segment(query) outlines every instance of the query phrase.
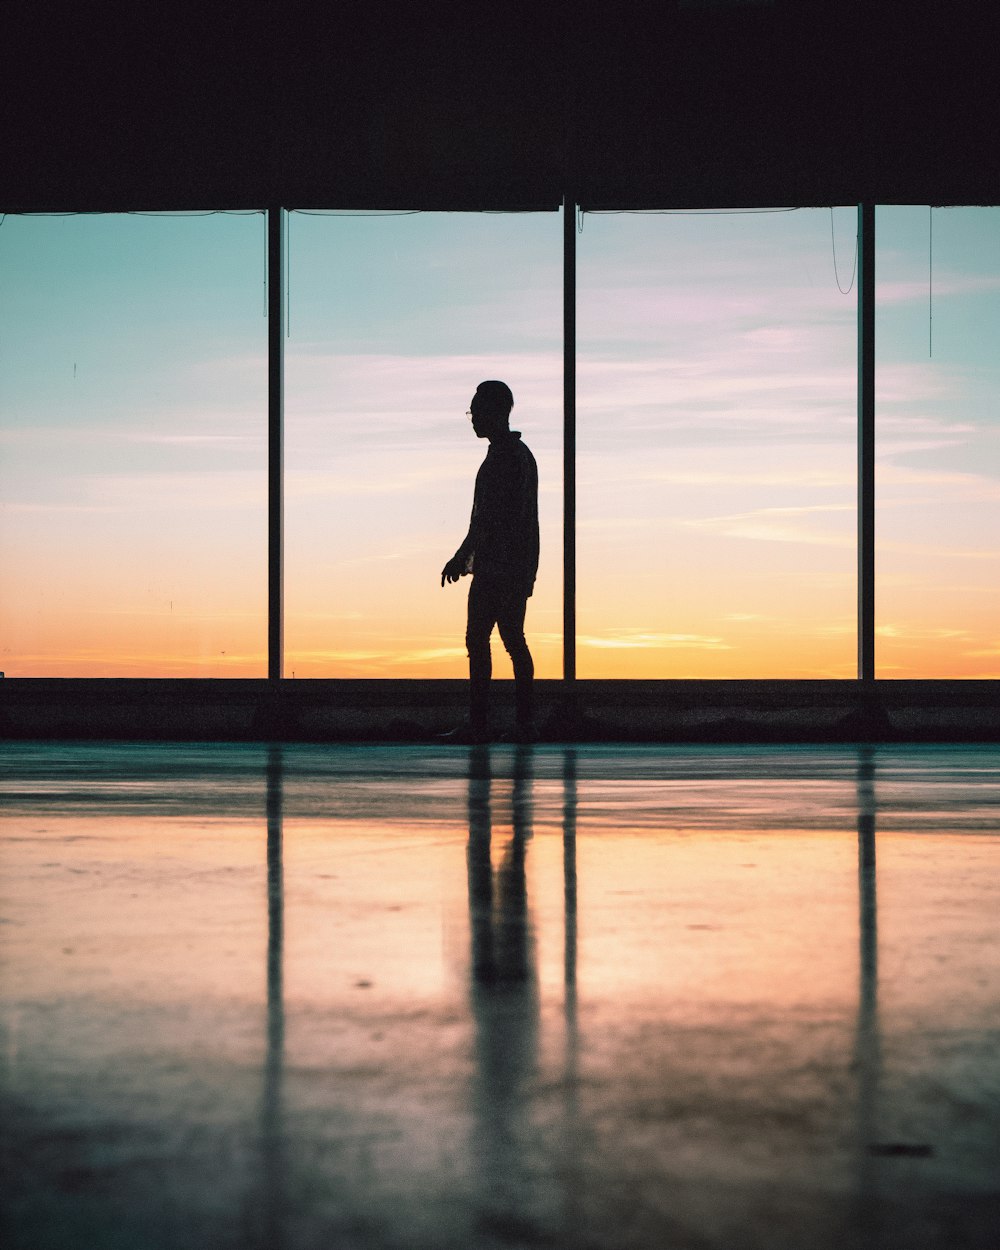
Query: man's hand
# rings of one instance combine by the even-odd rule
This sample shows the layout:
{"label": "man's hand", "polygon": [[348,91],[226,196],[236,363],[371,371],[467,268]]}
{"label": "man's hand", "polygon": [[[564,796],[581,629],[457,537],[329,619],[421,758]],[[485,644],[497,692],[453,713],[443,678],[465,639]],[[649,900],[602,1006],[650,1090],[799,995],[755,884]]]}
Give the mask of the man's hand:
{"label": "man's hand", "polygon": [[446,582],[451,583],[456,582],[466,573],[465,564],[465,560],[456,555],[451,558],[445,565],[441,575],[441,585],[444,586]]}

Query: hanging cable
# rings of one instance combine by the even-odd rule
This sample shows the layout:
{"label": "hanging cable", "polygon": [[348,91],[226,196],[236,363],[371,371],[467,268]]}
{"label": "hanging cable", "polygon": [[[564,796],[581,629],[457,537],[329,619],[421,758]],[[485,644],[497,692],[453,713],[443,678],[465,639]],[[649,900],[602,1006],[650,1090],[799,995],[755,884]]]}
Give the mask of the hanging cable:
{"label": "hanging cable", "polygon": [[695,210],[674,210],[670,209],[660,210],[647,209],[639,210],[622,210],[580,209],[581,215],[585,211],[592,215],[647,215],[689,216],[694,217],[722,215],[728,216],[785,213],[801,211],[799,206],[794,207],[749,209]]}
{"label": "hanging cable", "polygon": [[841,285],[837,265],[836,249],[834,229],[834,210],[832,205],[830,211],[831,233],[831,243],[835,278],[838,288],[843,295],[850,294],[854,286],[857,271],[858,249],[858,235],[856,229],[855,236],[855,247],[851,278],[848,288],[844,289]]}
{"label": "hanging cable", "polygon": [[176,212],[170,211],[125,210],[89,210],[58,212],[26,212],[6,215],[14,215],[22,217],[34,217],[57,218],[84,216],[119,216],[124,215],[155,218],[174,218],[178,219],[197,218],[219,215],[240,216],[259,216],[264,214],[266,210],[197,210]]}
{"label": "hanging cable", "polygon": [[286,210],[303,215],[321,217],[350,218],[372,218],[438,214],[462,215],[466,214],[485,215],[517,215],[521,216],[541,212],[558,211],[558,209],[540,208],[530,208],[518,209],[483,209],[477,208],[402,210],[368,210],[364,211],[344,210],[311,210],[299,208]]}
{"label": "hanging cable", "polygon": [[420,215],[426,210],[376,210],[360,212],[353,211],[290,209],[289,212],[294,212],[303,215],[322,217],[335,217],[356,218],[398,216]]}
{"label": "hanging cable", "polygon": [[933,354],[933,206],[928,205],[929,215],[929,325],[928,329],[929,341],[929,359]]}
{"label": "hanging cable", "polygon": [[176,212],[168,211],[124,210],[93,210],[58,212],[28,212],[6,213],[2,216],[54,218],[64,218],[82,216],[119,216],[123,215],[156,218],[173,218],[177,219],[200,218],[219,215],[238,216],[262,216],[266,210],[197,210]]}
{"label": "hanging cable", "polygon": [[269,266],[269,235],[266,221],[265,223],[263,256],[264,260],[263,273],[263,304],[262,315],[266,319],[268,315],[268,288]]}
{"label": "hanging cable", "polygon": [[177,212],[143,211],[126,210],[126,215],[150,217],[187,218],[205,217],[216,215],[247,216],[256,216],[263,215],[266,210],[220,210]]}

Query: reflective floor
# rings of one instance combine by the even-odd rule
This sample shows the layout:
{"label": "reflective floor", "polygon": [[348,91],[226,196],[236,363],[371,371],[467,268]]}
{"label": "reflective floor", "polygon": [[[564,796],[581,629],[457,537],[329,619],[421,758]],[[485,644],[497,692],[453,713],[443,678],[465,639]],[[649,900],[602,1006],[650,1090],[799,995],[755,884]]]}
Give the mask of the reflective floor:
{"label": "reflective floor", "polygon": [[3,1240],[6,1250],[273,1247],[656,1248],[997,1247],[1000,1243],[1000,776],[995,748],[474,748],[43,744],[5,745],[0,852]]}

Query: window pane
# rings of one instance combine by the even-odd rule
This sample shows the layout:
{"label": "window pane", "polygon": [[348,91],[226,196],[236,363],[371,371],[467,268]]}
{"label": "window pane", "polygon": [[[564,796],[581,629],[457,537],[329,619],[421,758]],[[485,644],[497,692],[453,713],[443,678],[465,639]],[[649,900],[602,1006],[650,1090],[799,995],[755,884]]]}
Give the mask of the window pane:
{"label": "window pane", "polygon": [[[587,677],[855,677],[856,665],[856,291],[849,291],[855,247],[856,209],[847,208],[730,214],[587,214],[579,246],[579,595],[579,671]],[[832,246],[832,226],[836,232],[838,279]]]}
{"label": "window pane", "polygon": [[[295,213],[290,218],[290,335],[286,364],[286,675],[301,677],[460,677],[467,673],[464,639],[467,580],[441,588],[440,571],[459,545],[468,527],[475,475],[487,449],[474,435],[466,412],[478,382],[497,377],[515,394],[510,428],[520,430],[539,463],[542,560],[525,627],[539,676],[557,676],[561,669],[561,432],[562,421],[561,224],[558,214],[496,214],[318,215]],[[509,676],[509,660],[494,637],[494,672]]]}
{"label": "window pane", "polygon": [[883,678],[995,678],[1000,676],[1000,635],[997,628],[997,588],[1000,583],[1000,338],[1000,208],[934,208],[933,219],[927,206],[882,206],[876,212],[876,426],[877,478],[876,503],[876,671]]}
{"label": "window pane", "polygon": [[264,218],[257,214],[184,217],[135,215],[6,217],[0,230],[0,384],[3,430],[0,632],[4,641],[1,667],[11,676],[260,676],[266,671],[266,324],[263,314]]}

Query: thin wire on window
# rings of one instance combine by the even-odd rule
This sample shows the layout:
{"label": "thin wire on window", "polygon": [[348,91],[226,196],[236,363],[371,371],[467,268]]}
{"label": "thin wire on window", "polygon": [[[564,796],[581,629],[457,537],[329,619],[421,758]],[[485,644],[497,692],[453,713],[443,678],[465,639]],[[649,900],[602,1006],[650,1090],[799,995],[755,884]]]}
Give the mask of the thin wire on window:
{"label": "thin wire on window", "polygon": [[264,215],[267,210],[217,210],[182,212],[138,211],[127,211],[125,215],[153,217],[170,217],[174,218],[201,217],[216,215],[249,216],[257,216]]}
{"label": "thin wire on window", "polygon": [[834,228],[834,208],[830,206],[831,242],[835,280],[842,295],[850,294],[855,282],[857,269],[858,251],[858,233],[856,228],[855,235],[855,247],[851,278],[848,288],[843,288],[840,283],[837,262]]}
{"label": "thin wire on window", "polygon": [[546,211],[558,211],[550,209],[527,208],[523,209],[446,209],[412,210],[314,210],[293,208],[286,211],[311,216],[354,218],[385,217],[436,214],[457,214],[475,213],[481,215],[523,215]]}
{"label": "thin wire on window", "polygon": [[197,210],[176,212],[168,211],[124,210],[93,210],[58,212],[29,212],[10,214],[3,214],[3,216],[38,217],[55,218],[81,216],[114,216],[123,215],[160,218],[196,218],[217,215],[246,216],[259,216],[264,214],[267,210],[255,209],[253,210]]}
{"label": "thin wire on window", "polygon": [[323,210],[290,209],[287,211],[304,215],[326,217],[343,217],[352,218],[420,215],[425,210],[376,210],[359,212],[355,211]]}
{"label": "thin wire on window", "polygon": [[[753,215],[796,212],[801,211],[801,206],[793,207],[749,209],[696,210],[588,210],[581,207],[578,210],[578,233],[582,233],[584,212],[588,212],[594,215],[654,215],[694,217],[711,216]],[[846,289],[841,286],[837,265],[836,249],[833,225],[833,208],[831,205],[831,240],[835,278],[839,291],[846,296],[853,289],[856,276],[858,252],[858,237],[855,233],[855,251],[850,284]]]}
{"label": "thin wire on window", "polygon": [[655,210],[651,209],[637,210],[618,210],[580,209],[581,214],[586,213],[593,215],[658,215],[681,216],[748,215],[796,212],[801,211],[801,206],[790,207],[751,209],[695,210]]}

